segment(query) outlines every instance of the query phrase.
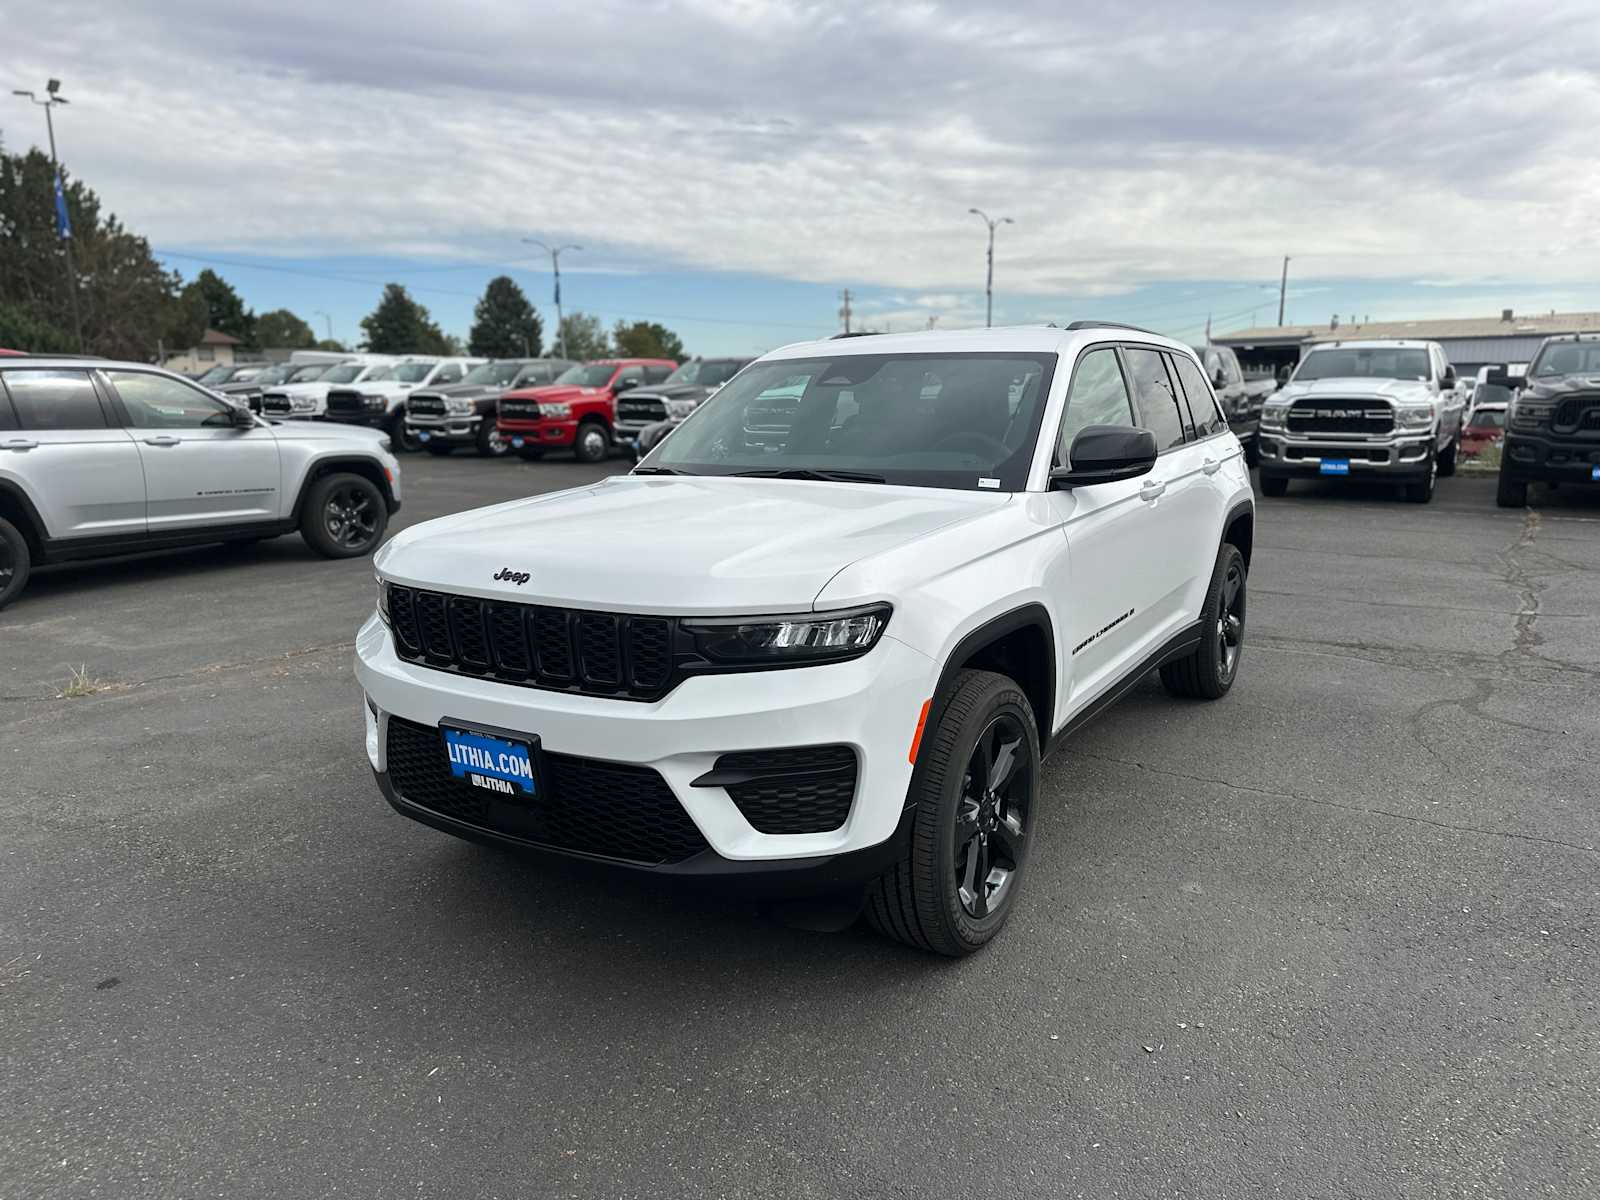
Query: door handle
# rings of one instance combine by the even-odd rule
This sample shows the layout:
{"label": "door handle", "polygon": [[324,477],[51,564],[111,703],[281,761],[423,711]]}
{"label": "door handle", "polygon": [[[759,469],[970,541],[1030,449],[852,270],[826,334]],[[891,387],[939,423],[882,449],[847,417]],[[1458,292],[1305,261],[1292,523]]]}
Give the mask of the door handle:
{"label": "door handle", "polygon": [[16,438],[0,443],[0,449],[13,450],[28,450],[37,448],[39,444],[36,440]]}
{"label": "door handle", "polygon": [[1139,491],[1139,496],[1142,500],[1153,501],[1163,494],[1167,487],[1166,482],[1157,480],[1149,480],[1142,485]]}
{"label": "door handle", "polygon": [[170,435],[157,435],[159,436],[150,437],[143,439],[144,443],[154,446],[175,446],[180,444],[180,438]]}
{"label": "door handle", "polygon": [[1202,470],[1207,475],[1214,475],[1220,469],[1221,461],[1207,456],[1203,461]]}

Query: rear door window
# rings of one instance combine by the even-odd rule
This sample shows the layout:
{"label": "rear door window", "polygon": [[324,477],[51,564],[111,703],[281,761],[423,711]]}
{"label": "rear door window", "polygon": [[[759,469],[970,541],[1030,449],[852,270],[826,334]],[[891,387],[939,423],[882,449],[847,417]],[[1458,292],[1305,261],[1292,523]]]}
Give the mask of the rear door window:
{"label": "rear door window", "polygon": [[1136,400],[1141,426],[1153,431],[1159,451],[1182,446],[1185,440],[1183,418],[1180,414],[1180,404],[1161,353],[1154,349],[1127,345],[1122,352]]}
{"label": "rear door window", "polygon": [[666,379],[672,372],[674,368],[662,366],[647,366],[644,370],[646,382],[650,384],[660,383]]}
{"label": "rear door window", "polygon": [[5,386],[11,398],[19,429],[32,431],[99,429],[107,428],[108,424],[89,372],[75,370],[9,370],[4,373]]}
{"label": "rear door window", "polygon": [[1221,432],[1227,429],[1227,423],[1209,385],[1196,364],[1186,356],[1174,354],[1172,358],[1180,384],[1187,399],[1197,436],[1202,437]]}

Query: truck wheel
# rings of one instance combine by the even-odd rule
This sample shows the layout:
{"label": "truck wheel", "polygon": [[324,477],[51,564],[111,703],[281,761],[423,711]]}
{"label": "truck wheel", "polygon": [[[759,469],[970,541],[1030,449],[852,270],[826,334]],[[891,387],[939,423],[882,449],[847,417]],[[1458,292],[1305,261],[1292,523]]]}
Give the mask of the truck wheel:
{"label": "truck wheel", "polygon": [[407,430],[403,409],[390,421],[388,429],[392,448],[396,451],[417,452],[422,444],[416,433]]}
{"label": "truck wheel", "polygon": [[1498,478],[1496,498],[1497,506],[1504,508],[1522,508],[1527,506],[1528,485],[1526,481],[1510,478],[1502,468]]}
{"label": "truck wheel", "polygon": [[1428,462],[1428,469],[1425,477],[1422,481],[1405,485],[1404,492],[1406,500],[1412,503],[1423,504],[1429,503],[1433,496],[1438,471],[1436,459],[1429,457]]}
{"label": "truck wheel", "polygon": [[1282,497],[1287,494],[1289,481],[1287,477],[1281,476],[1272,476],[1263,474],[1259,481],[1263,495],[1269,497]]}
{"label": "truck wheel", "polygon": [[500,435],[497,425],[491,421],[480,420],[476,437],[476,452],[481,457],[501,458],[505,456],[510,448],[509,443]]}
{"label": "truck wheel", "polygon": [[574,444],[574,453],[577,461],[587,463],[597,463],[607,459],[611,446],[609,430],[602,422],[595,420],[587,420],[579,425]]}
{"label": "truck wheel", "polygon": [[960,671],[935,726],[924,730],[910,801],[916,812],[903,858],[869,886],[865,911],[870,924],[881,933],[918,948],[958,958],[978,949],[1000,931],[1012,908],[1025,866],[1036,806],[1039,754],[1035,720],[1028,701],[1012,679],[986,671]]}
{"label": "truck wheel", "polygon": [[426,445],[427,452],[436,456],[447,456],[453,452],[454,446],[450,443],[431,440]]}
{"label": "truck wheel", "polygon": [[1437,474],[1442,477],[1449,477],[1455,475],[1459,457],[1459,439],[1452,439],[1446,449],[1437,456]]}
{"label": "truck wheel", "polygon": [[0,608],[3,608],[23,590],[29,577],[31,561],[30,551],[26,538],[14,525],[0,518]]}
{"label": "truck wheel", "polygon": [[1226,695],[1236,677],[1243,646],[1246,614],[1246,570],[1241,552],[1232,543],[1225,543],[1219,554],[1201,614],[1202,641],[1189,655],[1160,667],[1160,677],[1168,692],[1174,696],[1214,700]]}
{"label": "truck wheel", "polygon": [[387,525],[388,513],[384,498],[378,487],[367,478],[351,473],[334,473],[317,480],[311,485],[303,504],[300,525],[303,538],[317,553],[330,558],[350,558],[370,554],[381,541]]}
{"label": "truck wheel", "polygon": [[1258,467],[1260,462],[1260,453],[1259,436],[1254,436],[1244,447],[1244,458],[1247,467]]}

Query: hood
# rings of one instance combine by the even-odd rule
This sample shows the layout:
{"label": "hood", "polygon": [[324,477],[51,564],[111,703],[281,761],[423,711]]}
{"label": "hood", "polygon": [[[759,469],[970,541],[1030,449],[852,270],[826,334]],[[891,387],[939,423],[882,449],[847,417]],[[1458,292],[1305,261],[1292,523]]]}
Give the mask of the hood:
{"label": "hood", "polygon": [[[512,502],[415,525],[389,541],[376,563],[385,576],[402,583],[484,597],[579,608],[672,615],[724,615],[809,611],[825,584],[849,564],[902,546],[937,529],[992,513],[1011,499],[1005,495],[866,484],[781,480],[621,476],[584,488]],[[506,569],[531,576],[522,587],[493,578]]]}
{"label": "hood", "polygon": [[504,389],[498,384],[463,384],[459,383],[445,386],[419,386],[407,394],[414,397],[474,398],[494,394]]}
{"label": "hood", "polygon": [[1600,391],[1600,375],[1586,373],[1533,379],[1529,379],[1521,394],[1530,399],[1557,399],[1573,393]]}
{"label": "hood", "polygon": [[306,383],[270,386],[263,390],[268,393],[295,396],[310,396],[314,398],[325,398],[331,387],[352,388],[360,388],[360,384],[334,384],[318,381],[310,381]]}
{"label": "hood", "polygon": [[1338,398],[1371,397],[1385,399],[1397,403],[1415,403],[1430,402],[1436,398],[1430,383],[1418,380],[1381,379],[1368,377],[1333,377],[1304,382],[1291,382],[1276,393],[1275,399],[1290,401],[1308,396]]}
{"label": "hood", "polygon": [[314,421],[287,421],[280,423],[272,423],[270,427],[278,439],[303,442],[335,442],[369,449],[387,444],[390,439],[384,430],[364,426]]}
{"label": "hood", "polygon": [[695,384],[676,384],[671,386],[653,385],[639,387],[621,394],[618,399],[648,398],[653,399],[686,399],[703,400],[716,388]]}
{"label": "hood", "polygon": [[611,394],[609,388],[594,388],[571,385],[547,385],[541,387],[520,389],[503,393],[502,399],[525,399],[540,402],[571,402],[598,397],[605,397]]}

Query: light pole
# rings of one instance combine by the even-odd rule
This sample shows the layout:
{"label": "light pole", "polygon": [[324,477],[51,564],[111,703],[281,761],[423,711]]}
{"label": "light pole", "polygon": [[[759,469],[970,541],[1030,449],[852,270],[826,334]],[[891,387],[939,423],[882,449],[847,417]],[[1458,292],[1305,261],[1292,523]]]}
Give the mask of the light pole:
{"label": "light pole", "polygon": [[523,243],[537,246],[546,251],[551,257],[554,280],[554,302],[557,314],[556,342],[559,358],[566,358],[561,301],[560,284],[559,257],[562,252],[569,250],[582,251],[582,246],[571,244],[552,247],[537,239],[523,238]]}
{"label": "light pole", "polygon": [[77,279],[72,250],[70,224],[67,219],[65,198],[57,157],[53,128],[52,110],[54,106],[69,104],[68,100],[59,94],[60,80],[52,78],[46,84],[47,98],[40,101],[33,91],[17,89],[12,92],[45,109],[53,176],[53,182],[57,211],[58,234],[63,242],[69,286],[69,294],[79,352],[85,351],[77,290]]}
{"label": "light pole", "polygon": [[980,216],[987,226],[988,236],[986,291],[986,327],[992,326],[992,294],[994,259],[994,243],[996,226],[1000,224],[1014,224],[1013,220],[1008,217],[992,219],[984,212],[974,207],[969,209],[969,213]]}
{"label": "light pole", "polygon": [[314,315],[319,315],[324,317],[326,323],[327,335],[327,340],[331,342],[333,339],[331,320],[331,316],[323,310],[314,310]]}

